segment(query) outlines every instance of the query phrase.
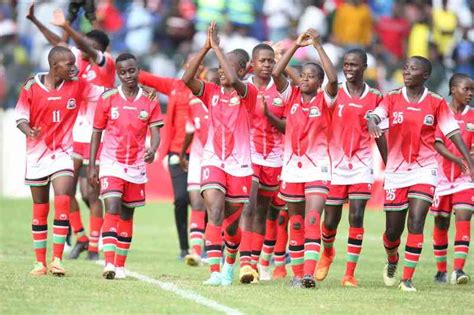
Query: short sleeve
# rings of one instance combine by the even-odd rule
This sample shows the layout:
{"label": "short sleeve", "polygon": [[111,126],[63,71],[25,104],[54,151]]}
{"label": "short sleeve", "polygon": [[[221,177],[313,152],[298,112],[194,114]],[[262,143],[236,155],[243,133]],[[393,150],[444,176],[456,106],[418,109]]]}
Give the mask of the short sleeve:
{"label": "short sleeve", "polygon": [[82,98],[84,101],[91,102],[97,102],[99,98],[105,90],[105,88],[88,82],[83,79],[80,79],[83,86],[82,91]]}
{"label": "short sleeve", "polygon": [[437,141],[443,143],[444,143],[444,136],[440,129],[438,128],[440,127],[437,127],[435,133],[435,141]]}
{"label": "short sleeve", "polygon": [[210,108],[210,105],[214,96],[218,95],[218,90],[220,87],[214,83],[201,81],[202,83],[202,90],[200,94],[201,95],[196,95],[204,104],[207,108]]}
{"label": "short sleeve", "polygon": [[444,136],[449,139],[453,135],[460,132],[459,126],[447,104],[443,98],[440,103],[437,110],[436,117],[437,125],[439,129]]}
{"label": "short sleeve", "polygon": [[283,101],[283,102],[287,103],[290,99],[293,93],[294,86],[293,88],[291,84],[288,84],[286,89],[284,91],[280,92],[280,95]]}
{"label": "short sleeve", "polygon": [[253,112],[255,108],[257,100],[258,95],[258,91],[256,87],[252,84],[248,83],[246,83],[247,88],[247,92],[245,96],[245,97],[242,98],[244,104],[246,108],[249,112]]}
{"label": "short sleeve", "polygon": [[15,111],[15,118],[17,125],[23,122],[29,122],[30,120],[31,102],[31,89],[32,88],[28,89],[24,86],[21,90],[19,96],[16,106]]}
{"label": "short sleeve", "polygon": [[159,92],[168,96],[170,96],[173,88],[179,79],[156,76],[146,71],[140,70],[139,77],[139,82],[142,84],[153,88]]}
{"label": "short sleeve", "polygon": [[388,112],[388,108],[389,96],[385,96],[387,97],[382,98],[379,103],[378,105],[371,114],[377,116],[382,121],[387,119],[389,114]]}
{"label": "short sleeve", "polygon": [[192,119],[187,119],[185,126],[185,129],[186,133],[190,134],[195,132],[196,129],[194,123],[193,125]]}
{"label": "short sleeve", "polygon": [[378,125],[379,128],[383,130],[388,130],[389,128],[389,120],[390,119],[386,118],[382,120]]}
{"label": "short sleeve", "polygon": [[109,116],[110,104],[110,97],[105,99],[102,95],[98,101],[95,113],[93,126],[94,130],[96,130],[101,131],[105,129],[108,121]]}
{"label": "short sleeve", "polygon": [[[327,93],[326,88],[324,88],[323,93],[324,99],[328,107],[328,108],[332,108],[334,105],[337,98],[337,93],[335,96],[331,96]],[[339,89],[338,90],[339,92]]]}
{"label": "short sleeve", "polygon": [[155,127],[159,127],[159,128],[163,127],[164,123],[163,117],[161,111],[160,106],[158,102],[154,101],[152,105],[151,110],[149,122],[149,126],[150,128]]}

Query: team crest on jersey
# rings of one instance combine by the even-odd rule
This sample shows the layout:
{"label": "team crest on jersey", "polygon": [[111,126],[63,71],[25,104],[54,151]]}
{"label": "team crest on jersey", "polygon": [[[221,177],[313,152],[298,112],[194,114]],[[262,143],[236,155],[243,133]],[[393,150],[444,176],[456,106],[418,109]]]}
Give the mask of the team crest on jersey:
{"label": "team crest on jersey", "polygon": [[147,120],[149,117],[149,113],[147,111],[143,110],[141,111],[140,111],[139,115],[139,119],[142,120]]}
{"label": "team crest on jersey", "polygon": [[279,106],[279,107],[283,105],[283,102],[281,98],[274,98],[273,101],[273,105],[275,106]]}
{"label": "team crest on jersey", "polygon": [[309,117],[317,117],[321,116],[321,113],[318,107],[312,107],[310,110],[308,118]]}
{"label": "team crest on jersey", "polygon": [[235,96],[231,98],[229,104],[229,106],[235,106],[240,104],[240,100],[239,97]]}
{"label": "team crest on jersey", "polygon": [[74,98],[70,98],[67,102],[66,108],[69,110],[75,109],[76,107],[76,100]]}
{"label": "team crest on jersey", "polygon": [[434,122],[434,116],[432,115],[426,115],[424,119],[424,124],[429,126],[433,126]]}
{"label": "team crest on jersey", "polygon": [[293,105],[290,112],[292,113],[290,114],[294,114],[296,111],[298,107],[298,104],[296,103],[294,104]]}
{"label": "team crest on jersey", "polygon": [[474,132],[474,124],[472,123],[467,123],[466,126],[466,130],[470,132]]}

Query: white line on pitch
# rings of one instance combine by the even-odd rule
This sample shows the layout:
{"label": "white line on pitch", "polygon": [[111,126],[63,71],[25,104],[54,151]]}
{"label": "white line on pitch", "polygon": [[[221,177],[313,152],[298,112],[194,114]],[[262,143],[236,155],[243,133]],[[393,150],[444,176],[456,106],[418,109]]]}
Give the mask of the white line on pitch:
{"label": "white line on pitch", "polygon": [[[187,299],[204,306],[230,315],[242,315],[243,313],[236,309],[226,306],[215,301],[198,294],[190,290],[182,289],[175,284],[171,282],[167,282],[158,280],[126,269],[126,275],[136,279],[150,284],[155,285],[166,291],[172,292],[173,293],[184,299]],[[105,261],[100,260],[95,263],[103,266]]]}

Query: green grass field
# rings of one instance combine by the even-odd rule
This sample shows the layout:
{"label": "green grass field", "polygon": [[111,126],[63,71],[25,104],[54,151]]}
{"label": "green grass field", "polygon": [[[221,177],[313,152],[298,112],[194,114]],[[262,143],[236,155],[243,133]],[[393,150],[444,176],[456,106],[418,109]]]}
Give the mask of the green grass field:
{"label": "green grass field", "polygon": [[[474,314],[474,285],[459,286],[434,284],[432,278],[435,272],[435,265],[431,247],[432,217],[428,218],[423,254],[414,279],[418,293],[403,293],[394,288],[384,288],[381,275],[384,264],[384,252],[380,237],[384,227],[384,216],[382,212],[367,212],[365,225],[366,236],[357,274],[360,287],[356,289],[342,288],[340,284],[344,269],[345,247],[347,236],[347,222],[340,227],[337,242],[338,255],[328,277],[317,290],[295,289],[288,288],[288,279],[244,286],[237,283],[231,287],[208,288],[200,284],[208,275],[207,267],[192,268],[177,260],[177,238],[173,220],[172,207],[168,204],[152,203],[136,212],[134,239],[127,263],[128,269],[163,282],[175,284],[178,288],[193,292],[239,312],[249,314],[281,314],[342,313],[399,313]],[[107,281],[101,278],[101,266],[87,261],[83,257],[76,261],[65,261],[67,274],[65,278],[43,277],[32,277],[28,275],[34,259],[30,230],[31,218],[31,200],[0,199],[0,264],[1,268],[0,289],[0,314],[46,313],[87,314],[158,313],[162,314],[189,313],[220,313],[215,309],[205,306],[154,285],[131,278],[119,281]],[[470,254],[466,272],[474,275],[474,255]],[[450,248],[448,265],[452,266],[452,248]],[[88,222],[86,211],[83,211],[83,222]],[[452,232],[449,239],[452,245]]]}

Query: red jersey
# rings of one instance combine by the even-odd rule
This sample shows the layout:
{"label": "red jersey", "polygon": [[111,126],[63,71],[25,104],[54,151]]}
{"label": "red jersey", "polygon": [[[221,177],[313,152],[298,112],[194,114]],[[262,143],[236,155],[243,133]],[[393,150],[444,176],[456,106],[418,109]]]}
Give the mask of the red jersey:
{"label": "red jersey", "polygon": [[346,82],[340,85],[332,115],[331,137],[329,146],[332,163],[332,177],[331,184],[336,185],[347,185],[361,183],[373,183],[372,141],[367,129],[367,120],[368,114],[374,110],[383,99],[382,94],[377,90],[365,84],[363,92],[360,97],[351,97],[347,87]]}
{"label": "red jersey", "polygon": [[436,153],[434,149],[435,131],[437,127],[448,138],[455,133],[459,132],[459,127],[444,99],[436,93],[431,92],[426,88],[418,103],[411,103],[408,99],[405,87],[388,93],[384,98],[379,107],[375,109],[373,113],[382,119],[389,118],[388,145],[388,151],[387,164],[385,172],[385,189],[393,189],[407,187],[417,184],[429,184],[435,186],[437,182],[437,168]]}
{"label": "red jersey", "polygon": [[286,182],[301,183],[320,180],[327,181],[331,181],[331,162],[329,152],[329,145],[331,118],[329,107],[333,104],[334,100],[324,91],[319,91],[308,103],[304,102],[299,88],[288,85],[287,89],[282,93],[282,97],[286,104],[286,129],[284,143],[284,158],[281,179]]}
{"label": "red jersey", "polygon": [[[437,157],[439,174],[438,183],[436,190],[436,194],[439,196],[449,195],[467,189],[474,188],[474,184],[468,174],[462,174],[461,168],[456,164],[438,154]],[[467,147],[471,152],[471,155],[474,154],[474,110],[467,105],[462,113],[453,114],[459,126],[462,137]],[[443,135],[439,128],[436,129],[436,141],[439,141],[445,144],[449,151],[461,158],[461,156],[456,147],[447,137]]]}
{"label": "red jersey", "polygon": [[209,116],[209,112],[207,108],[202,101],[197,98],[190,100],[189,109],[189,117],[188,121],[186,125],[186,133],[194,133],[193,140],[191,147],[191,151],[195,151],[201,154],[205,143],[206,143],[208,134]]}
{"label": "red jersey", "polygon": [[203,82],[203,88],[199,97],[207,107],[209,111],[209,125],[208,138],[203,151],[202,167],[207,166],[215,166],[234,176],[246,176],[254,174],[251,166],[250,143],[250,117],[255,107],[258,91],[252,84],[247,84],[247,92],[245,97],[240,97],[235,90],[229,93],[224,92],[224,88],[209,82]]}
{"label": "red jersey", "polygon": [[105,134],[103,138],[103,145],[100,157],[100,177],[107,176],[113,176],[118,177],[133,183],[144,183],[147,181],[146,174],[146,166],[144,161],[145,149],[145,143],[148,127],[163,126],[163,121],[158,101],[151,101],[148,97],[147,93],[140,88],[136,97],[132,101],[123,94],[121,85],[104,93],[99,100],[94,120],[94,129],[99,130],[105,130]]}
{"label": "red jersey", "polygon": [[41,159],[48,158],[54,159],[55,152],[64,152],[71,153],[73,144],[72,133],[73,126],[79,111],[80,103],[84,102],[97,100],[104,89],[87,83],[85,80],[77,78],[62,82],[58,88],[50,91],[41,81],[47,73],[38,73],[35,77],[27,80],[20,92],[19,99],[16,106],[16,118],[17,124],[25,121],[29,123],[30,127],[34,127],[41,128],[40,134],[35,138],[27,137],[26,143],[27,147],[27,160],[36,163]]}
{"label": "red jersey", "polygon": [[[76,65],[78,68],[78,76],[93,84],[109,88],[114,87],[116,70],[114,61],[111,54],[99,52],[96,62],[92,63],[82,58],[82,52],[75,47],[70,47],[71,50],[76,58]],[[73,138],[75,142],[89,143],[91,138],[94,116],[97,104],[96,100],[82,104],[73,131]]]}
{"label": "red jersey", "polygon": [[140,71],[139,82],[144,85],[154,88],[159,92],[168,96],[168,104],[166,113],[165,126],[163,132],[163,141],[160,146],[160,155],[163,156],[169,153],[169,152],[180,153],[183,145],[186,132],[185,129],[187,119],[188,121],[189,111],[188,107],[192,99],[196,98],[181,79],[169,78],[152,75],[152,74],[145,71]]}
{"label": "red jersey", "polygon": [[[264,106],[260,97],[258,97],[256,107],[251,118],[250,134],[251,140],[251,149],[252,163],[264,166],[275,167],[281,167],[283,159],[283,134],[275,128],[264,114]],[[266,87],[258,89],[259,93],[263,93],[268,107],[273,114],[280,119],[284,117],[285,107],[280,95],[272,79]],[[253,77],[251,77],[246,81],[253,84]]]}

